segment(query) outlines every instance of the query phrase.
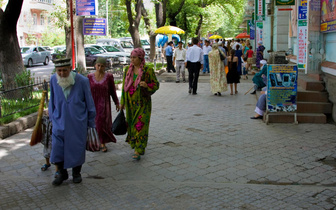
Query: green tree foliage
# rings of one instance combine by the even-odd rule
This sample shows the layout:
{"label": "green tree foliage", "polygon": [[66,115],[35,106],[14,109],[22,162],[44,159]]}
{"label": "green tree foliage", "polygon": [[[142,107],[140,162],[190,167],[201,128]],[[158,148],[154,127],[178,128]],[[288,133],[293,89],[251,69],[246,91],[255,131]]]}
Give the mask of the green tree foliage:
{"label": "green tree foliage", "polygon": [[[197,0],[186,0],[183,6],[181,11],[176,16],[176,25],[186,31],[186,37],[202,36],[202,37],[206,36],[208,32],[222,32],[225,30],[224,36],[230,36],[237,31],[240,24],[242,20],[244,10],[245,2],[244,0],[205,0],[201,1]],[[169,2],[167,8],[167,12],[172,13],[177,9],[179,4],[183,0],[174,0]],[[172,16],[168,15],[170,17]]]}
{"label": "green tree foliage", "polygon": [[45,32],[42,33],[41,45],[44,46],[52,46],[50,47],[61,45],[65,45],[65,35],[64,30],[57,30],[48,28]]}

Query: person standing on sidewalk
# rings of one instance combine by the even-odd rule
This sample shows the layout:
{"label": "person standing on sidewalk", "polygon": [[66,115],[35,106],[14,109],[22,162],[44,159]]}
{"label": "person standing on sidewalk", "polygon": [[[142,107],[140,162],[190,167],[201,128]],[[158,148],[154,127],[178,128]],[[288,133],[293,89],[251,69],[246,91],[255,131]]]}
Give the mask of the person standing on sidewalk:
{"label": "person standing on sidewalk", "polygon": [[180,81],[180,74],[182,74],[183,82],[186,82],[185,75],[185,67],[184,63],[186,56],[186,50],[183,48],[181,40],[178,44],[178,48],[174,50],[173,63],[173,65],[176,65],[176,83],[179,83]]}
{"label": "person standing on sidewalk", "polygon": [[141,156],[139,155],[144,155],[148,140],[149,126],[152,106],[151,97],[159,88],[159,83],[156,77],[154,70],[145,65],[145,51],[141,48],[135,48],[131,53],[131,62],[130,66],[125,68],[123,78],[123,82],[121,100],[121,109],[126,109],[126,120],[128,124],[126,142],[128,142],[134,151],[132,158],[135,160],[140,160]]}
{"label": "person standing on sidewalk", "polygon": [[48,110],[50,119],[52,122],[52,148],[50,161],[57,166],[59,170],[59,174],[52,183],[53,185],[57,186],[63,183],[63,181],[68,179],[68,175],[67,168],[72,168],[73,183],[79,183],[82,181],[81,172],[82,165],[85,161],[85,153],[88,128],[95,128],[95,119],[96,113],[95,106],[90,89],[89,79],[70,70],[73,68],[71,67],[70,58],[66,58],[64,59],[59,59],[54,61],[56,70],[56,74],[53,75],[50,80],[50,98]]}
{"label": "person standing on sidewalk", "polygon": [[171,41],[167,44],[169,45],[165,48],[165,52],[167,61],[167,71],[169,74],[172,70],[175,73],[176,72],[174,67],[172,59],[173,55],[173,42]]}
{"label": "person standing on sidewalk", "polygon": [[197,88],[199,73],[200,71],[203,67],[203,52],[201,48],[197,46],[198,42],[198,38],[193,38],[192,40],[193,46],[189,48],[188,49],[186,54],[185,67],[187,67],[189,72],[189,94],[197,95]]}
{"label": "person standing on sidewalk", "polygon": [[205,40],[205,46],[203,46],[203,60],[204,64],[203,67],[203,74],[208,73],[210,73],[209,65],[209,61],[208,54],[212,49],[210,45],[210,44],[209,40]]}

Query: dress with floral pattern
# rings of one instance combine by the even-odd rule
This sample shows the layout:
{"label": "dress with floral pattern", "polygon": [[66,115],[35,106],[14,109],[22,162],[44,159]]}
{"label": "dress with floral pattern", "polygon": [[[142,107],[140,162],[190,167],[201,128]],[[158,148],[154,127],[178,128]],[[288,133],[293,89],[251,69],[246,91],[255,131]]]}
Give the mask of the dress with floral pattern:
{"label": "dress with floral pattern", "polygon": [[210,78],[211,92],[214,93],[223,92],[227,91],[227,83],[226,74],[223,61],[220,58],[219,51],[217,50],[213,50],[209,52],[209,58],[210,74]]}
{"label": "dress with floral pattern", "polygon": [[141,155],[145,154],[145,149],[147,145],[148,139],[149,127],[151,112],[152,103],[151,100],[151,95],[156,92],[159,88],[159,83],[154,72],[152,68],[148,68],[145,64],[141,80],[146,82],[149,87],[145,89],[139,86],[134,88],[134,82],[136,79],[137,75],[134,74],[133,80],[133,84],[126,93],[124,90],[125,80],[129,67],[126,67],[123,78],[122,94],[121,99],[121,105],[124,105],[126,110],[126,120],[128,124],[127,135],[126,140],[131,146],[137,152]]}

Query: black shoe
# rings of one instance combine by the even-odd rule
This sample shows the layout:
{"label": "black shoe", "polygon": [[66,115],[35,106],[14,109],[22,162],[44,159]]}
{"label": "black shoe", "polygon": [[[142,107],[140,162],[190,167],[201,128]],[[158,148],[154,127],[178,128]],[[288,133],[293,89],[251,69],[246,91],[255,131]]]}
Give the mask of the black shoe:
{"label": "black shoe", "polygon": [[192,93],[192,95],[197,95],[197,93]]}
{"label": "black shoe", "polygon": [[179,83],[181,81],[176,81],[176,83]]}
{"label": "black shoe", "polygon": [[259,117],[252,116],[254,117],[250,117],[250,119],[263,119],[263,116],[257,116]]}
{"label": "black shoe", "polygon": [[191,94],[191,90],[192,90],[190,87],[188,93]]}
{"label": "black shoe", "polygon": [[218,96],[221,96],[221,94],[222,93],[218,92]]}
{"label": "black shoe", "polygon": [[218,94],[217,93],[213,94],[217,96]]}
{"label": "black shoe", "polygon": [[68,179],[68,174],[66,170],[64,168],[63,170],[65,171],[61,171],[57,177],[56,177],[52,183],[52,185],[57,186],[61,185],[63,182],[64,181]]}
{"label": "black shoe", "polygon": [[256,90],[254,90],[254,91],[249,94],[256,94]]}
{"label": "black shoe", "polygon": [[82,181],[82,179],[81,174],[77,174],[79,175],[73,175],[73,183],[81,183]]}

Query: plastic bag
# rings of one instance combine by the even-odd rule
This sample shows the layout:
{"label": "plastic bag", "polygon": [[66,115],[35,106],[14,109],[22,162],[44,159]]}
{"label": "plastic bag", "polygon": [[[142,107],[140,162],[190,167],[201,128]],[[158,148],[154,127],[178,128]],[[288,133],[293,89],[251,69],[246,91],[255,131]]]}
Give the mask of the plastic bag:
{"label": "plastic bag", "polygon": [[86,150],[89,151],[93,152],[101,150],[100,149],[100,143],[99,138],[97,132],[95,128],[89,128],[88,130],[86,146]]}
{"label": "plastic bag", "polygon": [[125,111],[121,110],[113,122],[112,128],[112,132],[116,135],[123,135],[127,133],[127,123],[125,117],[124,112]]}

